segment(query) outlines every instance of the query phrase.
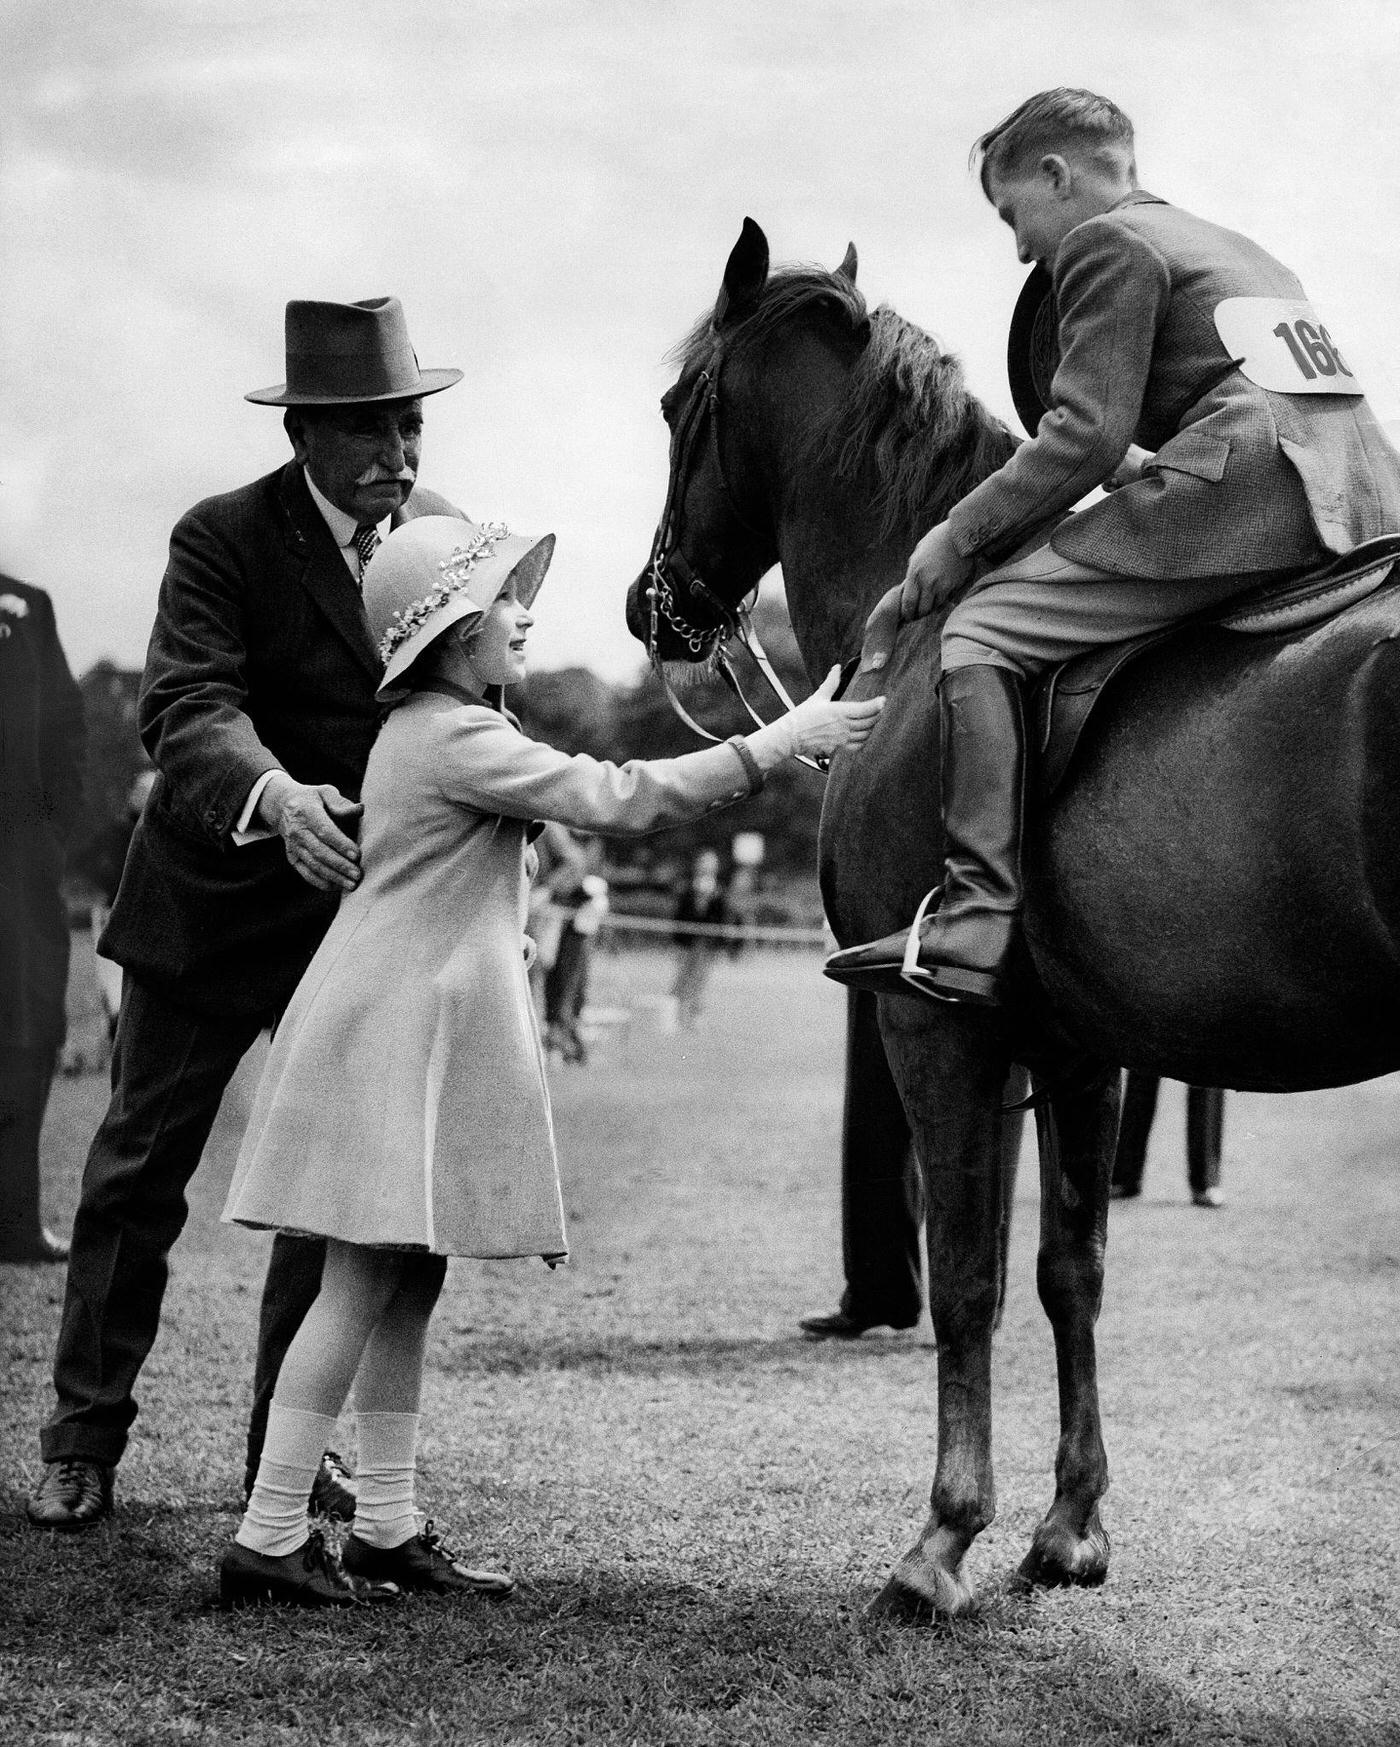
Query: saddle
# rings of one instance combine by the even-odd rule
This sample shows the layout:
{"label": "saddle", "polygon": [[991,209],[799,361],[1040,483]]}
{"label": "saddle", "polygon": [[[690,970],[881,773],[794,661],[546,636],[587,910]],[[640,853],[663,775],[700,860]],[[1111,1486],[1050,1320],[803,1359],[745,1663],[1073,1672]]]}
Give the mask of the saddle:
{"label": "saddle", "polygon": [[1400,558],[1400,533],[1365,541],[1353,551],[1282,587],[1275,583],[1130,642],[1109,645],[1078,656],[1049,672],[1036,686],[1031,706],[1037,799],[1043,802],[1052,798],[1064,780],[1089,717],[1107,687],[1143,653],[1194,627],[1215,626],[1239,634],[1284,637],[1316,627],[1376,592],[1391,577]]}

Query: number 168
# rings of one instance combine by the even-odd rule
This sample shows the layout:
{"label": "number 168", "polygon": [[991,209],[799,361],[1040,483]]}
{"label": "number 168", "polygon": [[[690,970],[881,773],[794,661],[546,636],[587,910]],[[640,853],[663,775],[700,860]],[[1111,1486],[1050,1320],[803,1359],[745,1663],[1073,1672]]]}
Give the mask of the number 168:
{"label": "number 168", "polygon": [[1284,341],[1304,380],[1315,380],[1318,376],[1331,377],[1339,373],[1348,377],[1352,375],[1325,328],[1314,327],[1307,319],[1299,319],[1292,323],[1280,322],[1271,332]]}

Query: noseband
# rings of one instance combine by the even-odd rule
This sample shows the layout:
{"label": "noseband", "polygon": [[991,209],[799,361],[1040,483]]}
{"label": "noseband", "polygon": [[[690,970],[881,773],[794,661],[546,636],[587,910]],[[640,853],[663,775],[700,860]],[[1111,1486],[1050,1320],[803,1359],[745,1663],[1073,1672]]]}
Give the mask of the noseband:
{"label": "noseband", "polygon": [[[696,734],[715,744],[721,739],[694,720],[680,702],[667,675],[658,645],[662,623],[698,659],[710,656],[715,670],[757,727],[766,725],[745,695],[729,660],[727,644],[737,636],[786,712],[795,707],[760,642],[745,598],[731,608],[710,588],[680,548],[677,524],[702,426],[708,421],[714,468],[732,516],[747,533],[764,537],[738,505],[724,468],[720,442],[720,376],[726,356],[718,345],[707,368],[698,375],[680,420],[663,513],[655,535],[648,568],[648,612],[647,651],[672,711]],[[799,761],[824,774],[829,759],[798,755]]]}

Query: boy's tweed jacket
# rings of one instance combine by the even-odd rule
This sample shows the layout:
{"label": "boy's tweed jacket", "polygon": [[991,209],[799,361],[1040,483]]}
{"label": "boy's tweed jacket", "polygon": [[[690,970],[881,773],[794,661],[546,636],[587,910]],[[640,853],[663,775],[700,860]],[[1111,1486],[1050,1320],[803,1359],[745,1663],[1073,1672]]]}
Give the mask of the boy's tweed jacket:
{"label": "boy's tweed jacket", "polygon": [[1400,529],[1400,463],[1363,398],[1278,394],[1255,386],[1233,363],[1215,328],[1214,309],[1225,298],[1251,296],[1301,299],[1306,295],[1295,276],[1250,240],[1139,191],[1067,234],[1052,265],[1061,350],[1048,411],[1034,439],[956,506],[948,518],[955,546],[964,555],[1003,556],[1109,476],[1133,441],[1157,453],[1141,478],[1060,524],[1050,541],[1066,559],[1124,576],[1178,579],[1295,567],[1382,533]]}

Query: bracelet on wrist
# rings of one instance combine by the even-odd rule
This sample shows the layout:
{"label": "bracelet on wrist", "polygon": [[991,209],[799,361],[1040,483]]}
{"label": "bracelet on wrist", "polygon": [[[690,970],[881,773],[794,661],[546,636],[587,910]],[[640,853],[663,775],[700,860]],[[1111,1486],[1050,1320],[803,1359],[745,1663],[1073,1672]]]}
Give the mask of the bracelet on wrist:
{"label": "bracelet on wrist", "polygon": [[758,793],[764,786],[765,778],[761,767],[743,735],[734,735],[727,740],[726,744],[733,748],[740,760],[747,775],[752,793]]}

